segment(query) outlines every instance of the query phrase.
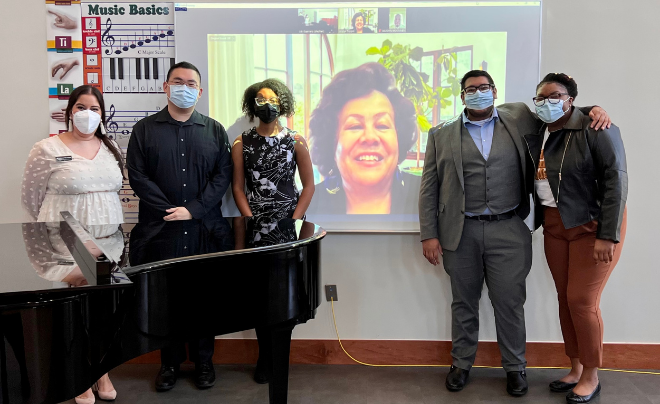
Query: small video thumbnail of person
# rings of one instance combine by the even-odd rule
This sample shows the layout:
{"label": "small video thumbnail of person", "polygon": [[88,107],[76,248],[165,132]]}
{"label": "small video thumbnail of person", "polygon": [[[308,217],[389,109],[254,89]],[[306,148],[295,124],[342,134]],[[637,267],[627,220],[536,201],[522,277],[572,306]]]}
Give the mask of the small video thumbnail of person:
{"label": "small video thumbnail of person", "polygon": [[339,19],[338,23],[339,29],[339,33],[371,33],[378,32],[378,8],[344,8],[339,10]]}
{"label": "small video thumbnail of person", "polygon": [[323,33],[330,34],[338,32],[338,18],[339,10],[330,8],[330,9],[298,9],[299,33]]}
{"label": "small video thumbnail of person", "polygon": [[388,27],[391,32],[406,32],[406,8],[390,8],[389,13],[389,22]]}

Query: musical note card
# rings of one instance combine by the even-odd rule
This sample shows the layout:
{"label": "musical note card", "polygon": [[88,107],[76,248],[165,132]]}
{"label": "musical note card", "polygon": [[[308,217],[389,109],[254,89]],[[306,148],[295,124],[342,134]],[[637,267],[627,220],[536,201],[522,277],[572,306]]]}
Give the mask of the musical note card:
{"label": "musical note card", "polygon": [[127,148],[132,129],[134,124],[144,118],[152,115],[158,112],[167,105],[167,98],[162,94],[146,94],[137,96],[133,94],[106,94],[104,97],[106,108],[106,117],[107,119],[106,130],[109,137],[117,142],[122,149]]}

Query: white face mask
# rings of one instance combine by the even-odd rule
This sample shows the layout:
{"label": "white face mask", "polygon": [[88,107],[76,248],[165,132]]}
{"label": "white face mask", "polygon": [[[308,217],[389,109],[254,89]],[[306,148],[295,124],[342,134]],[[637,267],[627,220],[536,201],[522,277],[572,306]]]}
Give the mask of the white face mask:
{"label": "white face mask", "polygon": [[83,134],[92,134],[96,131],[98,127],[101,122],[101,115],[93,111],[89,110],[81,110],[83,111],[76,112],[73,116],[73,123],[76,128]]}

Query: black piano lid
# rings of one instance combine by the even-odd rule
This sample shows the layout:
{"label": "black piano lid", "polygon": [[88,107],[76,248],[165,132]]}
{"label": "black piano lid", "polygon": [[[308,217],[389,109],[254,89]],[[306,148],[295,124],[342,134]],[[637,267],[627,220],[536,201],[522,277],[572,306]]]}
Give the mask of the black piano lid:
{"label": "black piano lid", "polygon": [[[109,284],[71,286],[64,280],[76,266],[80,267],[69,251],[74,247],[62,239],[60,228],[63,223],[21,223],[0,224],[0,306],[45,304],[53,300],[79,295],[84,290],[127,287],[132,284],[126,275],[133,275],[179,262],[184,262],[213,257],[247,254],[257,252],[266,253],[290,250],[310,244],[325,237],[326,231],[315,224],[301,220],[285,219],[270,221],[258,221],[252,218],[213,218],[205,220],[194,220],[174,222],[138,223],[130,233],[124,234],[120,225],[108,225],[86,226],[87,230],[105,251],[114,249],[115,253],[107,252],[116,263],[122,260],[120,256],[130,234],[131,259],[122,261],[122,270],[115,268]],[[139,254],[140,245],[152,249],[158,241],[170,251],[146,254]],[[197,245],[200,241],[207,246],[188,249],[182,242],[188,234],[197,236]],[[77,278],[93,283],[93,278],[82,270]],[[178,244],[186,249],[171,249]],[[214,245],[209,248],[210,239]]]}
{"label": "black piano lid", "polygon": [[[92,290],[129,287],[131,283],[121,271],[114,269],[109,283],[96,285],[94,281],[88,282],[88,275],[76,271],[77,265],[60,233],[62,223],[20,223],[0,224],[0,306],[20,304],[46,304],[56,300],[78,295],[84,290]],[[100,239],[117,244],[115,251],[123,248],[123,236],[119,225],[106,225],[104,226],[89,226],[89,231]],[[82,286],[82,282],[92,283]],[[78,285],[73,288],[70,282]]]}
{"label": "black piano lid", "polygon": [[177,263],[211,258],[256,253],[270,253],[295,249],[312,243],[325,237],[326,231],[319,226],[303,220],[287,219],[257,220],[245,217],[224,218],[220,217],[186,221],[139,223],[130,231],[129,266],[125,266],[121,269],[129,276]]}

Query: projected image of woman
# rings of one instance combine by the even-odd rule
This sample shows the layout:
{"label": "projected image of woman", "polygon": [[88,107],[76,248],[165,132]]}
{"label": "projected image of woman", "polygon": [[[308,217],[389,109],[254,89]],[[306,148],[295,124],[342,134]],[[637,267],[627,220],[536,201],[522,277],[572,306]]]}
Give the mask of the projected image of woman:
{"label": "projected image of woman", "polygon": [[379,63],[367,63],[356,68],[339,72],[324,90],[320,102],[311,115],[310,134],[312,160],[325,179],[310,211],[317,213],[377,214],[402,213],[417,213],[417,204],[414,199],[419,185],[419,178],[399,171],[398,166],[406,157],[408,151],[416,141],[416,116],[413,104],[398,91],[393,76]]}
{"label": "projected image of woman", "polygon": [[357,12],[352,18],[352,28],[353,26],[352,32],[361,34],[362,33],[373,33],[373,30],[365,26],[366,19],[364,14],[361,12]]}

